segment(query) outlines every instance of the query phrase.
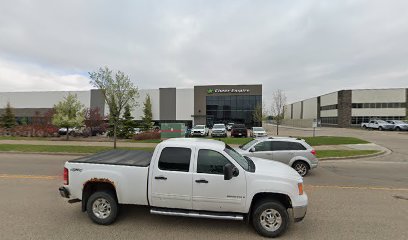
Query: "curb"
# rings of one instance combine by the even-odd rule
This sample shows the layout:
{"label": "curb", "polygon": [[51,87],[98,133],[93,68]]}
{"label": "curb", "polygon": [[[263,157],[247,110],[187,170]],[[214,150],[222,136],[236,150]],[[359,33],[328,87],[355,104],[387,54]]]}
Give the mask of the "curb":
{"label": "curb", "polygon": [[319,158],[319,161],[336,160],[341,160],[358,159],[362,159],[367,158],[380,156],[384,156],[389,154],[393,151],[388,150],[390,151],[379,151],[381,152],[365,155],[360,155],[344,157],[335,157],[323,158]]}

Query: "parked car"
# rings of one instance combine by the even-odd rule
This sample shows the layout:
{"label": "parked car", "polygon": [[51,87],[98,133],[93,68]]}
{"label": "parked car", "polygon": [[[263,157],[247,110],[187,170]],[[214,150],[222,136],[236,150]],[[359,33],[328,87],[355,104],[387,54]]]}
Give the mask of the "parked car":
{"label": "parked car", "polygon": [[306,176],[310,170],[318,166],[318,160],[316,156],[316,151],[308,144],[302,139],[291,138],[281,137],[283,138],[272,137],[270,138],[261,138],[255,139],[242,146],[237,150],[241,155],[252,157],[256,157],[278,161],[286,164],[292,167],[302,176]]}
{"label": "parked car", "polygon": [[384,130],[393,130],[394,128],[393,124],[387,123],[386,121],[382,120],[371,120],[367,123],[361,123],[361,127],[365,129],[377,129],[381,131]]}
{"label": "parked car", "polygon": [[226,126],[223,124],[214,124],[214,125],[211,131],[211,136],[214,137],[227,137],[227,133]]}
{"label": "parked car", "polygon": [[228,123],[226,126],[227,130],[230,131],[231,131],[232,127],[234,124],[235,123]]}
{"label": "parked car", "polygon": [[[75,134],[76,133],[80,133],[80,129],[78,128],[68,128],[68,134],[71,135]],[[67,133],[67,128],[61,128],[58,130],[58,134],[61,135],[66,135]]]}
{"label": "parked car", "polygon": [[386,121],[390,124],[394,125],[393,130],[400,131],[408,131],[408,123],[401,120],[390,120]]}
{"label": "parked car", "polygon": [[142,133],[142,130],[139,128],[134,128],[134,134],[138,135],[138,134]]}
{"label": "parked car", "polygon": [[194,126],[191,130],[191,136],[208,136],[209,134],[209,129],[204,125],[198,125]]}
{"label": "parked car", "polygon": [[267,135],[267,134],[264,128],[262,127],[252,127],[250,136],[253,137],[266,137]]}
{"label": "parked car", "polygon": [[244,157],[223,142],[206,139],[179,138],[166,140],[158,144],[153,152],[122,150],[112,150],[66,162],[64,168],[64,184],[59,189],[61,196],[69,199],[70,203],[82,201],[82,211],[86,211],[90,219],[97,224],[106,225],[113,223],[117,217],[119,205],[124,204],[146,205],[150,207],[150,213],[155,214],[216,219],[242,220],[246,219],[251,222],[257,232],[261,235],[267,237],[277,237],[285,232],[292,218],[296,222],[300,221],[305,217],[309,198],[303,190],[303,178],[295,171],[286,165],[273,161],[256,158]]}
{"label": "parked car", "polygon": [[247,129],[244,124],[235,124],[232,126],[231,133],[231,137],[246,137],[248,136],[247,131]]}

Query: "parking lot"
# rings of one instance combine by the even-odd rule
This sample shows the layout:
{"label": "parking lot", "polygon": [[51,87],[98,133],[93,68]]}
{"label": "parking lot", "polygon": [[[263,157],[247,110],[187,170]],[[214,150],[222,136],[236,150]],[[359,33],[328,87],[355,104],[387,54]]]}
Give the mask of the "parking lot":
{"label": "parking lot", "polygon": [[[260,239],[259,235],[249,226],[242,222],[196,219],[150,215],[147,207],[123,206],[118,221],[110,226],[99,226],[92,223],[85,214],[80,211],[80,204],[69,204],[59,196],[57,189],[62,183],[62,173],[63,163],[76,156],[0,153],[0,187],[2,191],[0,201],[2,212],[0,223],[1,239],[178,239]],[[318,131],[320,135],[356,136],[389,148],[392,152],[387,155],[370,158],[321,162],[320,166],[304,178],[306,191],[309,196],[309,206],[307,216],[302,222],[291,225],[288,232],[279,239],[408,239],[408,231],[406,227],[408,219],[408,134],[395,132],[383,132],[346,129],[325,128]],[[310,131],[287,128],[282,128],[280,133],[294,136],[311,135]]]}

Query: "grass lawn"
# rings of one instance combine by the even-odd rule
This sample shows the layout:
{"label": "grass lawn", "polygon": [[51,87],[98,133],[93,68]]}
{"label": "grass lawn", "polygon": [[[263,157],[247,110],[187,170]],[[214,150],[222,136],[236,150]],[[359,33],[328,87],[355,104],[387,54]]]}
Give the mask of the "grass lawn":
{"label": "grass lawn", "polygon": [[254,139],[252,138],[233,138],[229,137],[227,138],[210,138],[212,139],[222,141],[227,144],[240,145],[244,144]]}
{"label": "grass lawn", "polygon": [[379,150],[318,150],[317,153],[317,157],[320,158],[340,157],[347,157],[363,155],[368,155],[380,152]]}
{"label": "grass lawn", "polygon": [[[95,153],[109,150],[113,149],[112,147],[98,146],[66,146],[44,145],[34,145],[14,144],[0,144],[0,152],[9,152],[13,151],[18,152],[33,152],[56,153]],[[153,151],[153,148],[139,148],[125,147],[121,147],[118,149],[140,150],[149,151]]]}
{"label": "grass lawn", "polygon": [[316,137],[298,137],[304,139],[308,144],[312,146],[327,145],[333,145],[352,144],[365,144],[370,142],[358,138],[350,137],[327,136],[318,136]]}

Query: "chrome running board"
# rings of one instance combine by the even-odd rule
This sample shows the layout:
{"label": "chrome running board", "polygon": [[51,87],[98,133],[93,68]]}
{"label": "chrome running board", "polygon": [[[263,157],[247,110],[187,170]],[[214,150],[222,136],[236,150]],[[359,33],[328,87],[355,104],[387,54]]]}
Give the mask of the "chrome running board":
{"label": "chrome running board", "polygon": [[207,212],[205,212],[194,211],[175,209],[153,208],[150,211],[151,214],[161,215],[172,216],[191,217],[196,218],[220,219],[225,220],[243,220],[244,216],[240,214],[230,213]]}

